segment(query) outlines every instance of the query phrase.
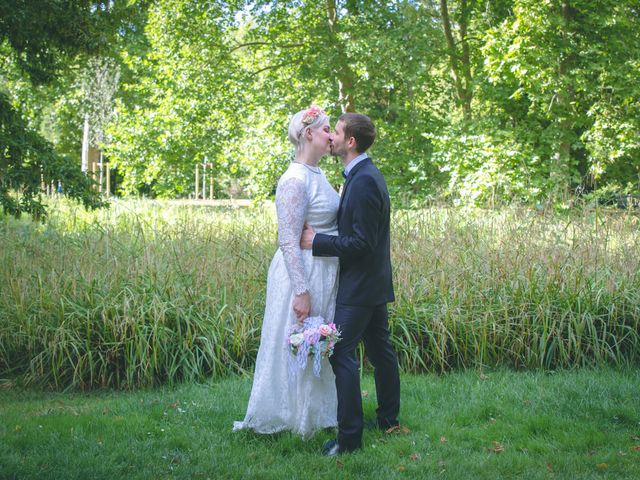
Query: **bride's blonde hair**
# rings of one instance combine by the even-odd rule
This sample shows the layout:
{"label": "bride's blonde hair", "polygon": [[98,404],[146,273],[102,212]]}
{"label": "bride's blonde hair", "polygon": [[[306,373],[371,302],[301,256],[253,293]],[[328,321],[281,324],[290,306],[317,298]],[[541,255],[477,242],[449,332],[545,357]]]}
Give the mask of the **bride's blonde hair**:
{"label": "bride's blonde hair", "polygon": [[288,131],[288,139],[295,147],[297,153],[301,152],[304,147],[303,135],[305,130],[308,128],[316,129],[324,124],[329,122],[329,117],[318,105],[313,105],[307,109],[297,112],[291,119]]}

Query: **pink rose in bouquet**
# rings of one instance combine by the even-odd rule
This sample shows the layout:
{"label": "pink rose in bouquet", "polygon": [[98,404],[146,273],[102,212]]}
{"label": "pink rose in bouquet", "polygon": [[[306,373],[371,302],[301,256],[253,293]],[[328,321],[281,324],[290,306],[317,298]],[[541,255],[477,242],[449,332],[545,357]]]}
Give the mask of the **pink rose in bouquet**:
{"label": "pink rose in bouquet", "polygon": [[[328,337],[335,330],[332,330],[331,326],[327,324],[322,324],[318,329],[318,331],[322,337]],[[330,325],[334,325],[334,329],[335,328],[335,324]]]}

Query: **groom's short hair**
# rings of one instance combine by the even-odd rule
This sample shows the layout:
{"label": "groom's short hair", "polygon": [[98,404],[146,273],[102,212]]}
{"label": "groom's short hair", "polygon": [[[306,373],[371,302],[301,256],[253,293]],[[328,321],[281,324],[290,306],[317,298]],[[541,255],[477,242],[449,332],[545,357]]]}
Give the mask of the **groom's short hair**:
{"label": "groom's short hair", "polygon": [[343,122],[345,139],[352,137],[356,140],[357,147],[356,150],[359,153],[363,153],[373,144],[376,137],[376,130],[374,124],[368,116],[356,113],[345,113],[340,116],[338,120]]}

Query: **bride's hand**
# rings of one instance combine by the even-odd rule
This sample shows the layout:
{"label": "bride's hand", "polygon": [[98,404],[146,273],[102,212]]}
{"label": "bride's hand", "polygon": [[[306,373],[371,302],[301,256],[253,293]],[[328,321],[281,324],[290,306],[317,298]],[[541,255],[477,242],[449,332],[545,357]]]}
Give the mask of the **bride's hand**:
{"label": "bride's hand", "polygon": [[306,292],[295,296],[293,302],[293,309],[295,313],[299,323],[301,323],[309,316],[311,304],[310,295],[308,291]]}

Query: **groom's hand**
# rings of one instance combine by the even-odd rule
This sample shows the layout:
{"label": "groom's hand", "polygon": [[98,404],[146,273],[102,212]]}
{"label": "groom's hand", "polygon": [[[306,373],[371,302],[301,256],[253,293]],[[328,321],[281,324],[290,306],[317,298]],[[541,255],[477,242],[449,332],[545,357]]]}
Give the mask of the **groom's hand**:
{"label": "groom's hand", "polygon": [[300,244],[301,249],[305,249],[309,250],[312,249],[313,244],[313,240],[315,236],[315,230],[309,225],[305,222],[303,230],[301,235]]}

